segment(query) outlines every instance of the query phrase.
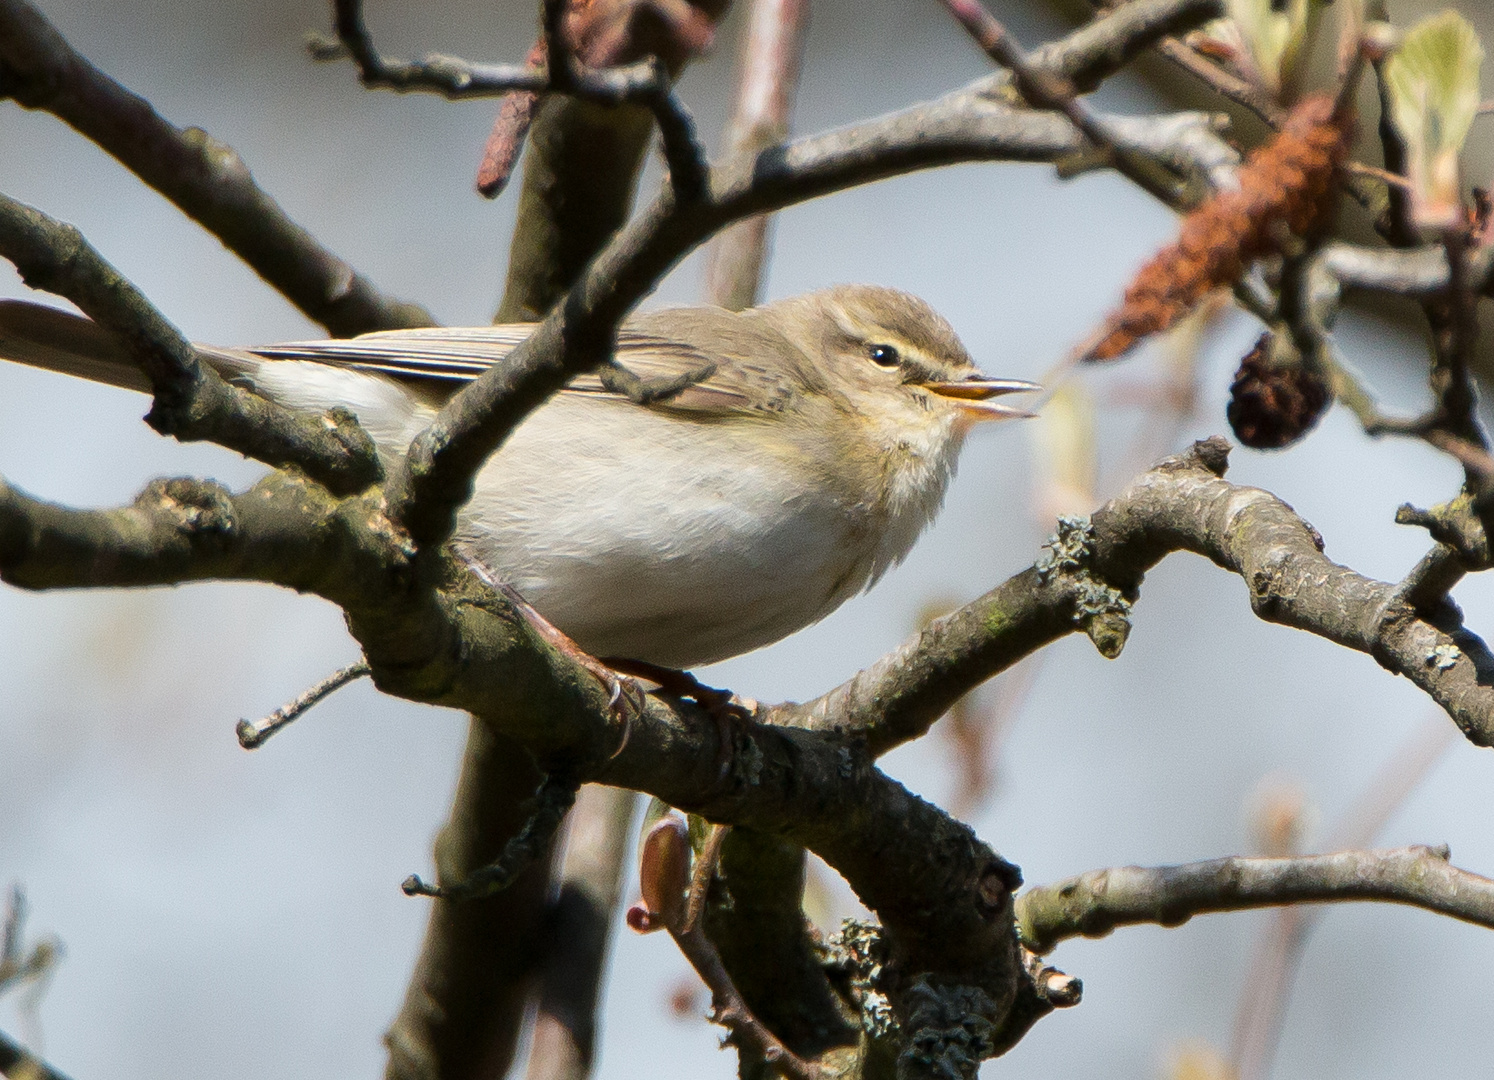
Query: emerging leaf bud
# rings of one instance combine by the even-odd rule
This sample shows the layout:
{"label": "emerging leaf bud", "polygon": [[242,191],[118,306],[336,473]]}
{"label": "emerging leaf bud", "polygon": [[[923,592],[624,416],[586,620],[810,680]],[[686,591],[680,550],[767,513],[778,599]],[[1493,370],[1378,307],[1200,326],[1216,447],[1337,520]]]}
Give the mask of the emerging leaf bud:
{"label": "emerging leaf bud", "polygon": [[1383,70],[1393,123],[1406,148],[1408,178],[1411,184],[1413,216],[1418,225],[1435,230],[1453,229],[1463,224],[1460,155],[1481,101],[1479,70],[1485,53],[1473,25],[1459,13],[1449,10],[1421,21],[1411,28]]}
{"label": "emerging leaf bud", "polygon": [[631,928],[641,932],[678,927],[684,918],[690,859],[690,847],[686,823],[673,813],[663,817],[652,826],[642,841],[640,853],[640,883],[642,902],[629,910],[626,918]]}

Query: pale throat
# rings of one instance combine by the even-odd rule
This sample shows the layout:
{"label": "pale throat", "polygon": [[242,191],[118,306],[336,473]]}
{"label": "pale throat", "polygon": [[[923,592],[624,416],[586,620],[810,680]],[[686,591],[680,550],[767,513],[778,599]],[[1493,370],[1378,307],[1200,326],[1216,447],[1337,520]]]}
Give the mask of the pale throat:
{"label": "pale throat", "polygon": [[882,511],[886,516],[886,529],[882,538],[879,564],[899,563],[938,512],[956,468],[959,452],[969,427],[950,410],[940,408],[934,411],[914,410],[895,418],[885,416],[877,426],[876,436],[884,465]]}

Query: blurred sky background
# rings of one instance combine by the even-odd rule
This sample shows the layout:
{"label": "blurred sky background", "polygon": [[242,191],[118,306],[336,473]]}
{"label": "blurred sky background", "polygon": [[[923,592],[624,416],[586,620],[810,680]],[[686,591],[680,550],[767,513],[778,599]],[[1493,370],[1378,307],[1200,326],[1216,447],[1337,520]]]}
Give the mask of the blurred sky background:
{"label": "blurred sky background", "polygon": [[[32,1039],[75,1080],[375,1077],[426,919],[426,904],[399,892],[405,875],[430,869],[429,843],[447,808],[466,726],[463,716],[379,696],[366,681],[339,693],[254,755],[236,746],[234,721],[263,715],[357,655],[335,607],[264,586],[202,585],[182,589],[35,595],[0,587],[0,881],[25,883],[35,932],[60,935],[68,950],[33,1018],[0,1002],[0,1026]],[[1080,636],[1054,646],[1003,749],[995,791],[970,820],[982,836],[1038,883],[1106,865],[1179,862],[1250,850],[1249,806],[1267,776],[1294,778],[1319,811],[1308,849],[1428,719],[1431,702],[1365,657],[1251,616],[1243,583],[1193,556],[1174,555],[1148,577],[1126,653],[1108,663]],[[361,91],[349,66],[308,62],[299,37],[329,17],[316,0],[211,6],[176,0],[45,0],[41,7],[78,48],[180,125],[198,124],[235,146],[289,213],[389,292],[424,303],[451,325],[487,322],[501,285],[517,185],[494,205],[473,194],[472,178],[496,105]],[[847,280],[892,284],[922,294],[952,321],[983,366],[997,375],[1038,378],[1116,301],[1132,269],[1173,231],[1172,214],[1108,175],[1059,182],[1048,167],[971,165],[891,180],[783,212],[766,286],[772,298]],[[1416,910],[1358,904],[1331,910],[1307,952],[1274,1075],[1368,1080],[1487,1069],[1494,934]],[[59,121],[0,102],[0,189],[74,224],[192,338],[232,345],[305,336],[318,332],[207,234]],[[814,696],[908,636],[930,601],[968,599],[1030,563],[1052,525],[1035,515],[1035,432],[1011,424],[973,437],[942,518],[901,569],[818,626],[705,676],[765,701]],[[1083,1005],[1043,1020],[1010,1056],[985,1065],[983,1077],[1160,1076],[1173,1046],[1197,1038],[1223,1047],[1264,914],[1204,917],[1180,929],[1137,928],[1059,948],[1054,962],[1086,983]],[[153,476],[207,474],[242,488],[260,469],[222,450],[159,439],[141,421],[143,397],[0,365],[0,476],[33,493],[83,507],[127,502]],[[1373,577],[1400,578],[1428,546],[1424,533],[1392,524],[1398,503],[1433,504],[1456,491],[1459,470],[1420,443],[1371,441],[1338,409],[1301,446],[1280,454],[1235,451],[1231,479],[1276,491],[1323,532],[1329,556]],[[817,0],[795,127],[802,134],[955,89],[989,67],[935,0]],[[599,1076],[732,1077],[735,1062],[703,1019],[672,1016],[667,999],[689,973],[667,936],[618,935],[606,991]],[[1449,842],[1457,865],[1494,874],[1494,756],[1457,743],[1387,827],[1384,844]],[[442,49],[482,59],[520,59],[535,33],[530,3],[369,3],[376,41],[395,56]],[[1168,437],[1167,425],[1124,403],[1161,370],[1162,346],[1092,380],[1106,493],[1142,464],[1133,447]],[[1412,411],[1424,400],[1420,341],[1351,317],[1337,338],[1394,410]],[[1229,312],[1206,343],[1199,410],[1176,440],[1223,432],[1229,375],[1259,328]],[[725,117],[740,11],[711,58],[689,71],[682,92],[713,142]],[[884,762],[913,789],[947,804],[958,772],[950,742],[933,736]],[[701,296],[701,262],[692,258],[647,303],[691,303]],[[1494,630],[1494,588],[1475,577],[1457,591],[1475,629]],[[1011,3],[992,5],[1028,45],[1058,31]],[[1106,108],[1136,112],[1155,104],[1139,84],[1118,82],[1101,97]],[[27,295],[6,265],[0,295]]]}

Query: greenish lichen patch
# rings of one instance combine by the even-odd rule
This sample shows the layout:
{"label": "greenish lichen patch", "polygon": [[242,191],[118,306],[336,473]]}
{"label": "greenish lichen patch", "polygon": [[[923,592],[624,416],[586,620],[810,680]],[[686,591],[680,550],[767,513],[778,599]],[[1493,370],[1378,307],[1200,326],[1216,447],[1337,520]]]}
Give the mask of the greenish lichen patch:
{"label": "greenish lichen patch", "polygon": [[1108,660],[1120,655],[1130,632],[1130,603],[1120,591],[1090,572],[1095,534],[1092,523],[1085,517],[1062,516],[1058,520],[1057,530],[1044,546],[1034,565],[1044,584],[1055,584],[1064,578],[1070,579],[1074,590],[1073,620]]}

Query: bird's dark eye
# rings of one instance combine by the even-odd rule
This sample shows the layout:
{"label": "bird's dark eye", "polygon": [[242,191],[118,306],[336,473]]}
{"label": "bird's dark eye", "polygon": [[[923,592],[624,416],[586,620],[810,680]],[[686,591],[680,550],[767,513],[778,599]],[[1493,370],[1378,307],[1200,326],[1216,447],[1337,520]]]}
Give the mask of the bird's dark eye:
{"label": "bird's dark eye", "polygon": [[891,345],[883,344],[871,344],[868,350],[869,358],[878,365],[887,368],[893,368],[899,365],[901,358],[897,349]]}

